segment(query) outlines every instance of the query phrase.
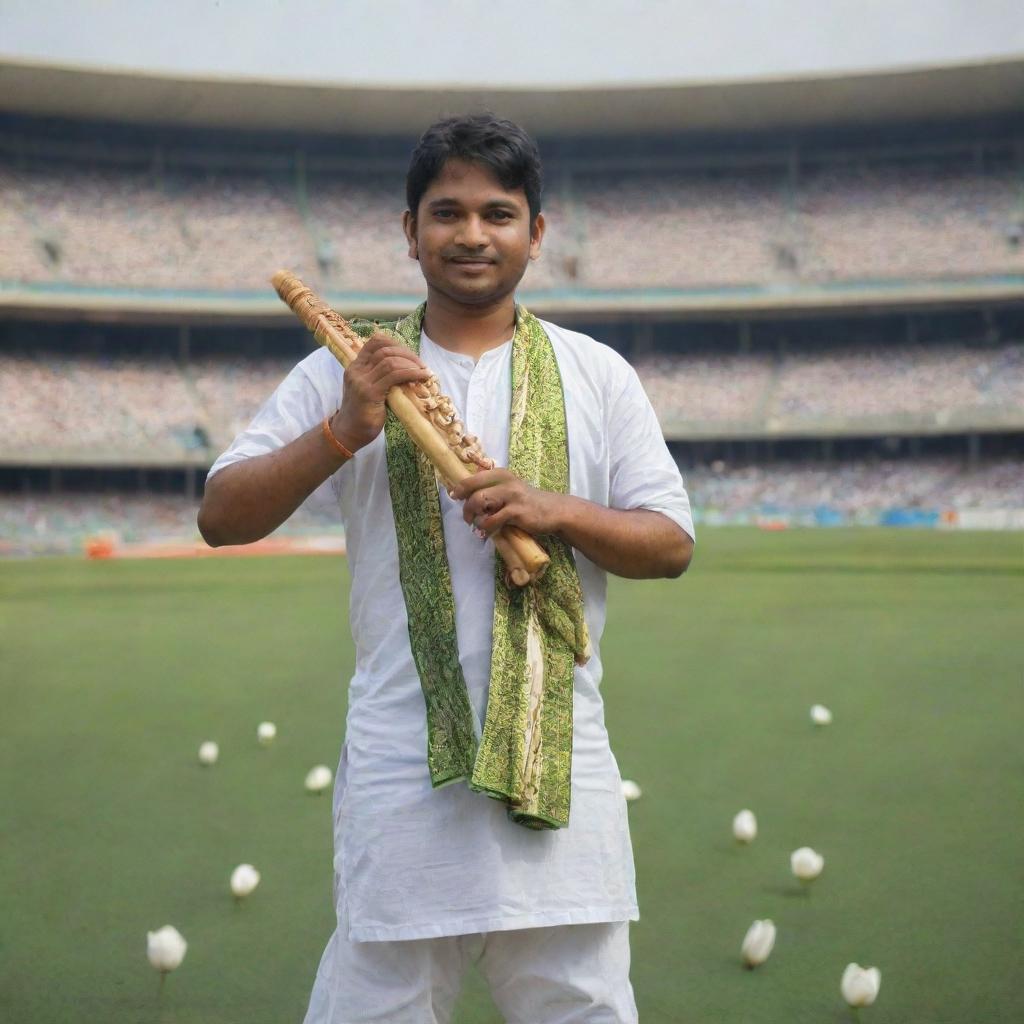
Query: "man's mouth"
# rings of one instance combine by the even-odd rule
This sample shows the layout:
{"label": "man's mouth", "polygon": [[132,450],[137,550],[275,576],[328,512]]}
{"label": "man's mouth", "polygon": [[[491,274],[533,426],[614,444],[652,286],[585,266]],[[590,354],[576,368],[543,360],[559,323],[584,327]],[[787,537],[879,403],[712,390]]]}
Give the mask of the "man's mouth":
{"label": "man's mouth", "polygon": [[450,261],[457,264],[473,266],[493,264],[493,260],[481,257],[455,257]]}

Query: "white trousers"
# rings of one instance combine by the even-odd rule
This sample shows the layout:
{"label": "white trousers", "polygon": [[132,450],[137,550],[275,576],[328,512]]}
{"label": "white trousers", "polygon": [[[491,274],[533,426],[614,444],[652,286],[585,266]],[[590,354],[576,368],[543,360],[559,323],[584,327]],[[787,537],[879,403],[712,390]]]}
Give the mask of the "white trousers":
{"label": "white trousers", "polygon": [[555,926],[402,941],[350,942],[335,930],[321,959],[304,1024],[448,1024],[466,969],[476,963],[488,983],[492,998],[508,1024],[636,1024],[638,1017],[629,976],[629,922]]}

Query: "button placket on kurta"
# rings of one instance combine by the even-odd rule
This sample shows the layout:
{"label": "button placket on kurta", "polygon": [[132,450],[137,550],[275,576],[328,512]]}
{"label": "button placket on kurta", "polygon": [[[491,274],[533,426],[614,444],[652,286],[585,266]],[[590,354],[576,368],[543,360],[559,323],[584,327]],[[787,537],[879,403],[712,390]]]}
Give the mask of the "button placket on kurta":
{"label": "button placket on kurta", "polygon": [[[475,731],[479,739],[485,717],[490,669],[490,625],[493,612],[493,563],[495,556],[492,542],[480,540],[463,520],[461,503],[452,502],[443,487],[439,487],[444,535],[457,610],[457,629],[461,663],[475,715]],[[508,432],[508,411],[511,398],[511,340],[482,354],[478,360],[445,349],[424,333],[421,337],[420,355],[437,375],[443,392],[451,398],[467,432],[479,436],[483,450],[500,466],[507,464]]]}

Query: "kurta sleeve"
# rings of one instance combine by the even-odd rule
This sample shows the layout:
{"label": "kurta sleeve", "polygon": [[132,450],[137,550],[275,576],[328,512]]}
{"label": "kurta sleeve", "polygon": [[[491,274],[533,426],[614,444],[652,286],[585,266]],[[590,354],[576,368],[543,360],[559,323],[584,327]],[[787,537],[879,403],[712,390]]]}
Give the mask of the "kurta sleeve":
{"label": "kurta sleeve", "polygon": [[648,509],[662,513],[680,527],[695,541],[695,532],[689,499],[681,474],[667,447],[655,412],[633,367],[620,359],[613,386],[619,392],[609,405],[608,431],[610,484],[609,507],[626,510]]}
{"label": "kurta sleeve", "polygon": [[[339,408],[341,396],[342,368],[328,350],[320,349],[295,366],[258,411],[248,426],[236,436],[229,447],[215,461],[208,472],[207,481],[217,472],[233,463],[283,447],[315,426]],[[339,491],[338,474],[334,473],[310,494],[300,507],[312,511],[338,511]]]}

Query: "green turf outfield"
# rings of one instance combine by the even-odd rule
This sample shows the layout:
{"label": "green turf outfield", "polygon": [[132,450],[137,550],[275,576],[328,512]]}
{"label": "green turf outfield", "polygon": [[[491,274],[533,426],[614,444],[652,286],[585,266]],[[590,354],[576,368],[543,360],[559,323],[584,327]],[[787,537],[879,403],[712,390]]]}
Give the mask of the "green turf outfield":
{"label": "green turf outfield", "polygon": [[[642,919],[633,929],[633,981],[643,1022],[831,1024],[849,1020],[837,989],[848,960],[882,968],[882,994],[863,1019],[878,1024],[992,1024],[1024,1021],[1024,825],[1024,538],[1019,535],[850,530],[773,532],[704,529],[690,573],[677,581],[613,582],[605,644],[607,722],[621,769],[644,788],[630,809]],[[302,778],[314,763],[337,764],[352,651],[345,623],[345,563],[330,556],[154,562],[38,561],[0,564],[0,695],[2,702],[0,842],[0,1020],[14,1024],[282,1024],[301,1020],[320,954],[332,929],[330,795],[306,796]],[[146,930],[175,924],[190,942],[186,961],[163,988],[145,958]],[[739,967],[738,947],[751,920],[772,917],[780,929],[773,957],[754,973]],[[811,844],[827,858],[824,873],[806,899],[789,875],[789,851]],[[498,1021],[480,980],[470,976],[457,1019],[463,1024]],[[226,888],[231,869],[246,860],[262,870],[262,884],[247,903],[236,907]],[[749,849],[734,846],[729,823],[742,806],[756,810],[762,834]],[[203,770],[194,753],[206,737],[221,743],[220,764]],[[833,708],[835,724],[816,731],[807,716],[814,701]],[[262,718],[278,723],[278,741],[266,750],[254,742]]]}

